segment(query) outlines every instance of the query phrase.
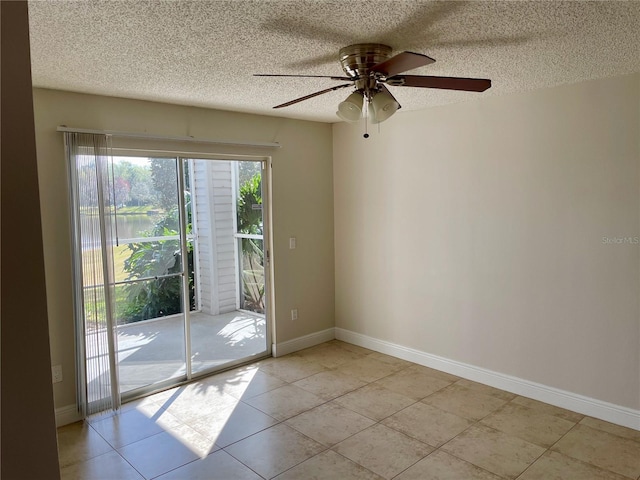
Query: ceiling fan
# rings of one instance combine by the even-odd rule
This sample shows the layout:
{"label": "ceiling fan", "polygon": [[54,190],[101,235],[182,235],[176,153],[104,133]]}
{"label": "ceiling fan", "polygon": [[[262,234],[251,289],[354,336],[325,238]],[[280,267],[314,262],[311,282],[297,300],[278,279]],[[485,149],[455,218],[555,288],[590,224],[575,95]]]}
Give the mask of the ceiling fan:
{"label": "ceiling fan", "polygon": [[393,56],[391,47],[382,44],[366,43],[350,45],[339,50],[339,59],[346,76],[268,74],[255,74],[255,76],[272,77],[289,77],[328,78],[332,80],[348,82],[313,93],[279,105],[272,108],[283,108],[338,89],[355,86],[355,91],[339,104],[337,114],[341,119],[351,122],[359,120],[370,109],[371,123],[380,123],[392,116],[401,107],[385,85],[405,87],[432,88],[476,92],[482,92],[491,87],[491,80],[485,79],[454,77],[407,75],[401,75],[403,72],[433,63],[434,59],[426,55],[406,51]]}

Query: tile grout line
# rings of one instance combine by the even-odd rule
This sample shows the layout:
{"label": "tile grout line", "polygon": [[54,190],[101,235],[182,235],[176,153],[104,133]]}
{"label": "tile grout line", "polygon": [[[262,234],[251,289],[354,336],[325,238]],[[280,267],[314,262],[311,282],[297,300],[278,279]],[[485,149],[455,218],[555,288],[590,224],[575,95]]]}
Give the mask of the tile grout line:
{"label": "tile grout line", "polygon": [[[225,449],[228,447],[226,447],[219,449],[230,456],[242,465],[244,466],[253,472],[261,478],[267,480],[269,479],[260,474],[248,465],[246,464],[240,459],[235,456],[230,452]],[[249,438],[256,434],[254,434],[244,438]],[[229,446],[230,446],[234,444],[230,444]]]}
{"label": "tile grout line", "polygon": [[550,447],[545,449],[542,453],[529,464],[515,479],[516,480],[522,477],[525,473],[528,470],[545,455],[550,451]]}
{"label": "tile grout line", "polygon": [[551,445],[548,448],[549,451],[556,451],[551,449],[556,445],[579,425],[579,422],[576,422],[570,429],[561,436]]}
{"label": "tile grout line", "polygon": [[[378,425],[386,427],[391,429],[402,435],[424,444],[432,448],[432,446],[426,443],[412,437],[404,433],[392,428],[382,424],[381,421],[407,408],[420,402],[420,400],[410,399],[415,401],[408,406],[401,409],[397,412],[395,412],[380,420],[375,419],[368,416],[362,413],[353,410],[346,406],[342,405],[338,403],[338,406],[345,409],[362,416],[376,423],[369,426],[362,430],[346,437],[340,441],[328,447],[324,445],[325,449],[317,454],[307,459],[302,461],[286,470],[285,472],[323,453],[329,451],[331,451],[335,453],[366,470],[378,475],[374,472],[365,466],[343,455],[339,452],[333,449],[335,446],[365,431]],[[286,421],[301,415],[321,406],[332,402],[349,394],[373,384],[378,381],[398,373],[411,367],[413,364],[409,362],[409,364],[404,366],[396,371],[389,373],[389,374],[379,378],[372,381],[366,381],[356,376],[345,373],[345,375],[350,376],[357,379],[365,382],[365,384],[359,387],[327,400],[323,398],[325,402],[318,405],[309,409],[299,413],[280,422],[281,423],[285,423]],[[325,371],[335,372],[342,366],[347,364],[349,362],[344,362],[344,363],[335,367],[330,368],[323,365],[322,366],[329,369]],[[293,385],[294,383],[322,372],[318,372],[305,377],[298,379],[293,382],[288,382],[287,385]],[[301,432],[293,426],[287,425],[288,426],[304,436],[311,439],[317,443],[320,443],[315,440]],[[408,467],[409,468],[428,456],[436,450],[435,448],[434,450],[425,456],[419,459]],[[380,387],[390,391],[390,392],[397,393],[381,385],[379,385]],[[303,387],[297,387],[314,395],[314,393],[304,389]],[[372,354],[361,357],[365,358]],[[305,358],[302,356],[298,356],[298,358]],[[281,475],[283,472],[281,472],[277,475]],[[394,477],[400,474],[400,472],[396,475]],[[320,364],[319,362],[313,362]]]}
{"label": "tile grout line", "polygon": [[[90,425],[93,430],[111,447],[111,449],[136,471],[143,479],[150,480],[145,475],[134,467],[121,453],[117,448],[124,448],[139,442],[147,440],[153,437],[166,432],[171,433],[171,428],[167,429],[162,428],[162,431],[152,434],[132,442],[116,447],[112,444],[91,425]],[[197,458],[193,460],[161,473],[151,478],[154,479],[192,463],[196,462],[203,458]],[[173,415],[180,424],[189,428],[195,432],[205,437],[207,436],[191,426],[190,422],[186,422],[182,419]],[[164,406],[157,402],[152,402],[157,405],[162,411],[171,415],[168,411]],[[216,444],[214,439],[213,441],[213,445],[217,446],[219,450],[210,451],[206,456],[210,455],[220,450],[225,450]],[[116,412],[115,414],[105,419],[111,418],[121,414],[121,412]],[[205,416],[192,419],[195,421],[206,418]],[[241,462],[240,463],[250,469],[250,467]],[[278,422],[272,426],[274,426],[282,422]],[[265,429],[259,430],[261,431],[271,427],[266,427]],[[231,455],[230,453],[225,451],[225,453]],[[242,400],[237,400],[240,402]],[[265,415],[270,416],[266,414],[266,412]]]}
{"label": "tile grout line", "polygon": [[[406,369],[412,365],[409,363],[401,368],[382,377],[373,381],[365,381],[365,385],[345,393],[337,397],[330,399],[322,399],[324,402],[301,412],[291,417],[281,420],[275,418],[260,409],[249,404],[242,399],[234,397],[237,401],[242,403],[249,407],[254,408],[271,418],[276,419],[276,423],[261,430],[236,441],[224,447],[217,445],[214,439],[214,444],[221,450],[230,455],[242,464],[253,471],[250,467],[232,455],[226,449],[226,448],[247,438],[249,438],[267,429],[278,425],[283,424],[309,439],[325,447],[319,454],[323,452],[331,449],[331,447],[326,447],[313,439],[307,436],[293,427],[285,424],[286,421],[320,406],[331,402],[334,400],[373,383],[378,380],[382,379]],[[138,442],[146,440],[164,432],[158,432],[121,446],[117,447],[114,445],[97,430],[93,427],[92,422],[87,420],[86,423],[93,431],[108,444],[112,452],[114,452],[128,464],[139,474],[144,478],[147,478],[133,466],[121,453],[117,448],[123,448]],[[262,372],[277,378],[285,383],[283,385],[295,386],[304,390],[303,388],[292,384],[298,381],[322,372],[317,372],[300,378],[293,381],[288,381],[276,375],[270,374],[266,372]],[[342,363],[342,364],[332,368],[329,368],[317,362],[312,362],[303,358],[301,355],[297,357],[308,363],[314,363],[320,365],[328,371],[337,371],[338,368],[350,362],[347,361]],[[187,426],[196,432],[202,435],[199,431],[190,426],[190,422],[186,422],[178,417],[176,417],[180,424]],[[188,462],[175,468],[162,473],[159,476],[182,467],[193,462],[197,461],[197,458],[191,462]],[[167,408],[158,402],[153,402],[162,410],[168,413]],[[122,412],[118,411],[106,418],[98,421],[106,420],[115,416],[119,416]],[[274,389],[268,390],[257,395],[256,396],[266,393],[281,387],[275,387]],[[375,419],[369,419],[376,422],[374,425],[381,423]],[[366,354],[360,358],[365,358],[373,354]],[[349,375],[355,378],[359,378],[352,375]],[[365,415],[362,415],[366,418],[370,418]],[[215,453],[216,452],[211,452],[208,454]],[[308,392],[314,395],[313,392]],[[351,410],[347,408],[347,410],[353,411]]]}
{"label": "tile grout line", "polygon": [[[369,381],[352,374],[340,372],[340,369],[354,362],[372,357],[376,352],[363,353],[353,352],[337,344],[337,347],[354,354],[362,355],[357,358],[350,359],[332,367],[328,367],[320,362],[308,359],[303,355],[299,355],[295,352],[280,358],[294,358],[307,364],[321,366],[323,370],[303,376],[292,381],[285,380],[277,375],[257,368],[257,370],[282,382],[282,385],[268,389],[258,394],[247,397],[231,395],[235,401],[234,405],[243,404],[260,412],[276,422],[221,448],[212,438],[213,444],[218,450],[210,451],[207,456],[219,451],[223,452],[257,475],[261,478],[266,478],[226,450],[227,448],[274,427],[282,425],[291,429],[298,434],[322,447],[321,451],[276,474],[272,478],[289,471],[310,460],[330,451],[370,472],[375,473],[365,466],[334,450],[336,446],[368,429],[379,426],[388,428],[413,440],[434,449],[393,476],[395,478],[436,452],[441,451],[461,461],[501,478],[505,477],[486,469],[445,450],[443,448],[473,427],[483,427],[543,448],[543,452],[536,458],[518,475],[513,479],[520,479],[535,464],[544,456],[552,452],[564,455],[561,451],[551,450],[568,435],[573,432],[581,425],[603,433],[608,434],[620,439],[632,441],[638,443],[635,438],[627,437],[596,427],[585,425],[581,423],[588,416],[583,416],[577,421],[570,420],[574,424],[552,444],[547,447],[508,433],[483,423],[489,417],[502,411],[509,405],[518,405],[522,407],[539,413],[566,420],[567,418],[542,411],[538,411],[535,407],[514,403],[521,395],[515,395],[499,407],[480,418],[472,420],[424,402],[425,399],[459,383],[463,379],[459,378],[419,399],[414,398],[380,384],[375,383],[406,371],[414,366],[419,365],[412,362],[404,362],[400,364],[388,363],[377,358],[370,358],[386,365],[394,370],[379,378]],[[383,389],[402,396],[412,401],[410,404],[380,419],[372,418],[368,415],[356,411],[337,402],[335,404],[340,407],[370,420],[373,424],[344,438],[338,442],[328,446],[307,435],[293,426],[285,422],[305,414],[315,409],[329,404],[344,397],[373,384]],[[430,444],[394,428],[383,424],[385,420],[414,406],[419,403],[423,403],[443,412],[451,414],[471,422],[466,428],[439,446],[434,448]],[[321,403],[305,409],[297,414],[280,420],[257,407],[246,402],[258,396],[267,394],[284,386],[294,386],[320,399]],[[361,386],[347,391],[333,398],[322,397],[309,390],[294,384],[299,381],[307,379],[322,372],[331,372],[346,375],[365,383]],[[140,441],[146,440],[166,431],[171,433],[172,427],[164,428],[160,431],[116,448],[111,442],[94,427],[93,422],[85,419],[87,425],[93,433],[97,433],[99,438],[106,442],[111,452],[115,452],[128,465],[143,478],[147,478],[140,472],[119,452],[118,448],[123,448]],[[607,469],[572,456],[567,454],[567,457],[582,464],[599,469],[606,472],[617,473]],[[155,476],[155,478],[199,461],[198,458]],[[176,416],[180,424],[188,427],[201,435],[207,436],[191,426],[194,421],[186,422]],[[98,455],[76,463],[82,463],[102,456]],[[273,358],[272,365],[277,365],[279,359]],[[164,411],[169,412],[159,403],[157,407]],[[475,393],[495,396],[481,391]],[[73,463],[62,468],[77,464]],[[108,417],[100,420],[108,420]],[[110,452],[104,452],[103,456]],[[431,378],[440,379],[435,376]],[[499,395],[494,397],[500,399]],[[120,415],[122,411],[115,414]],[[206,418],[206,414],[202,418]],[[640,480],[639,476],[636,480]]]}
{"label": "tile grout line", "polygon": [[[407,437],[424,444],[433,449],[430,453],[413,463],[405,469],[400,472],[394,476],[394,478],[399,475],[406,470],[430,455],[434,452],[439,450],[442,445],[439,447],[435,447],[435,448],[427,443],[413,437],[393,428],[386,425],[382,424],[382,421],[418,403],[420,403],[426,398],[457,383],[463,379],[457,378],[457,380],[453,381],[447,385],[446,385],[424,397],[420,399],[416,400],[413,398],[410,399],[415,401],[414,402],[387,416],[380,420],[375,419],[368,416],[362,413],[353,410],[346,406],[339,404],[339,406],[357,414],[358,414],[375,422],[374,424],[341,440],[341,441],[329,447],[324,451],[330,450],[341,455],[342,456],[353,462],[353,460],[352,460],[347,457],[345,457],[335,450],[334,449],[335,446],[353,437],[366,430],[374,427],[378,425],[386,427],[391,429],[402,435],[407,436]],[[323,403],[311,408],[291,417],[280,422],[283,423],[292,418],[294,418],[322,405],[325,405],[336,400],[356,391],[366,387],[379,381],[385,378],[387,378],[400,372],[408,369],[417,364],[411,363],[413,362],[409,362],[401,368],[384,376],[374,380],[370,381],[366,381],[365,385],[362,386],[344,393],[334,398],[328,400]],[[275,376],[286,383],[288,385],[292,385],[296,382],[305,379],[322,372],[318,372],[298,379],[293,382],[289,382],[279,377]],[[330,368],[323,365],[322,366],[329,369],[325,371],[336,371],[342,366],[347,364],[349,362],[344,362],[344,363],[335,367]],[[481,420],[477,420],[464,430],[465,431],[472,426],[479,422]],[[345,375],[351,376],[362,381],[364,381],[361,378],[345,373]],[[388,389],[382,385],[378,385],[381,387],[394,393],[399,393],[389,389]],[[357,462],[354,462],[358,465],[368,470],[370,470],[366,467]],[[297,357],[309,362],[309,360],[304,359],[304,356],[298,355]],[[310,392],[302,387],[297,387],[306,391],[315,395],[313,392]],[[513,398],[505,403],[505,405],[515,398],[515,395]],[[298,431],[295,427],[291,427],[295,430],[304,435],[303,433]],[[365,358],[373,354],[369,354],[362,357]],[[321,365],[319,362],[310,362],[312,363],[316,363]],[[467,463],[471,463],[461,459],[459,459]],[[479,467],[475,465],[478,468],[480,468],[485,471],[488,471]],[[492,412],[486,415],[488,416],[494,412]],[[431,378],[438,379],[437,377],[433,377]],[[305,459],[304,461],[298,464],[304,463]],[[433,407],[440,409],[438,407]],[[464,418],[463,416],[459,418]],[[321,451],[318,455],[322,453]],[[444,412],[447,411],[442,410]],[[296,355],[295,354],[290,355]]]}
{"label": "tile grout line", "polygon": [[364,466],[357,462],[345,456],[339,452],[335,451],[332,447],[328,450],[330,450],[345,459],[355,464],[372,473],[380,477],[382,476],[378,474],[369,468]]}
{"label": "tile grout line", "polygon": [[[586,426],[581,424],[582,419],[575,423],[573,427],[564,434],[553,444],[549,447],[545,453],[550,452],[558,453],[578,462],[600,470],[624,477],[633,480],[632,477],[628,477],[625,475],[591,463],[587,461],[575,457],[567,453],[556,450],[551,449],[564,438],[577,428],[579,425]],[[629,440],[625,437],[622,437],[614,434],[610,434],[619,438]],[[593,428],[599,432],[610,433],[603,430]],[[640,476],[639,476],[637,480],[640,480]],[[585,416],[583,419],[587,417]]]}
{"label": "tile grout line", "polygon": [[93,429],[93,431],[99,435],[111,448],[113,452],[119,456],[122,460],[132,468],[135,472],[139,474],[141,478],[148,479],[142,473],[131,464],[114,446],[95,429],[93,427],[90,423],[89,427]]}
{"label": "tile grout line", "polygon": [[[254,408],[267,416],[276,420],[275,424],[271,425],[229,444],[224,447],[219,446],[220,450],[224,452],[265,480],[269,480],[270,478],[274,478],[283,473],[330,449],[319,442],[299,431],[293,427],[284,423],[288,420],[311,410],[328,402],[325,402],[286,419],[280,420],[263,411],[258,408],[247,403],[243,399],[238,399],[238,401],[252,408]],[[230,452],[226,450],[229,447],[261,433],[268,429],[279,425],[283,425],[291,429],[325,448],[324,449],[311,457],[307,458],[283,471],[278,473],[272,477],[265,477],[254,470],[240,459],[236,457]],[[281,378],[277,377],[286,384],[248,398],[255,397],[283,387],[292,385],[293,382],[289,382]],[[309,377],[304,377],[300,379],[307,378]]]}
{"label": "tile grout line", "polygon": [[[554,443],[547,447],[546,447],[545,451],[526,467],[516,478],[516,480],[520,478],[537,462],[545,455],[550,452],[555,451],[550,449],[555,445],[562,439],[567,435],[578,425],[581,420],[580,420],[576,422],[575,421],[573,426],[558,438]],[[518,397],[514,397],[513,401]],[[562,418],[561,416],[557,418]],[[572,458],[574,457],[569,457]]]}
{"label": "tile grout line", "polygon": [[[423,400],[434,394],[439,392],[458,382],[457,380],[441,388],[418,400],[414,403],[384,418],[389,418],[394,415],[403,411],[419,403],[430,406],[445,413],[449,413],[455,415],[450,412],[448,412],[437,407],[424,403]],[[457,435],[451,439],[437,447],[435,447],[425,442],[421,442],[433,448],[431,452],[424,457],[418,460],[411,465],[406,468],[393,477],[394,478],[400,475],[407,470],[431,455],[440,450],[441,447],[474,425],[473,423],[470,425]],[[401,433],[403,433],[391,426],[383,425]],[[471,463],[463,459],[458,459],[467,463]],[[466,420],[468,420],[463,417],[457,416]],[[416,440],[421,441],[415,438],[410,436],[410,438],[414,438]],[[471,465],[481,468],[473,464]],[[449,453],[447,452],[443,450],[444,453]]]}
{"label": "tile grout line", "polygon": [[[518,396],[514,396],[513,398],[507,401],[499,408],[476,420],[466,419],[474,422],[473,423],[453,437],[446,442],[439,446],[436,450],[441,450],[446,453],[458,459],[490,473],[501,478],[509,478],[494,472],[490,471],[483,467],[463,458],[461,458],[455,454],[443,448],[454,440],[473,427],[479,425],[481,425],[497,432],[507,435],[506,433],[486,425],[479,423],[483,420],[498,411],[499,411],[514,400]],[[527,469],[540,458],[539,457],[527,467]],[[514,436],[514,438],[520,438],[515,436]],[[519,477],[523,472],[517,476]],[[525,441],[527,440],[519,439]],[[532,442],[527,442],[534,444]],[[547,451],[545,451],[541,456]]]}
{"label": "tile grout line", "polygon": [[[435,447],[433,450],[423,457],[419,459],[392,477],[393,478],[391,479],[396,478],[400,475],[401,475],[408,470],[418,463],[422,461],[430,456],[435,452],[438,450]],[[432,446],[428,444],[427,444],[430,448]],[[423,442],[421,442],[425,444],[427,443]]]}
{"label": "tile grout line", "polygon": [[[419,459],[392,477],[395,478],[419,462],[423,460],[438,450],[427,443],[413,437],[390,426],[384,425],[382,422],[386,419],[419,403],[425,398],[439,391],[444,389],[453,384],[457,382],[458,381],[452,382],[450,384],[443,387],[418,400],[411,398],[414,402],[407,406],[402,408],[396,412],[389,415],[380,420],[373,419],[359,412],[355,412],[346,406],[340,405],[341,407],[353,412],[364,416],[376,422],[375,424],[348,437],[347,437],[340,442],[338,444],[345,441],[362,432],[370,428],[374,427],[378,425],[386,427],[391,429],[414,440],[424,444],[433,449],[433,450],[423,457]],[[407,370],[413,366],[413,363],[409,362],[409,364],[405,366],[401,369],[388,375],[382,377],[373,381],[369,382],[364,386],[359,388],[363,388],[369,385],[373,384],[398,373],[402,371]],[[399,393],[387,388],[383,385],[379,385],[380,387],[390,391],[394,393]],[[366,467],[355,462],[362,467],[366,469]],[[334,450],[333,451],[339,454],[341,454]],[[333,449],[337,443],[331,448]],[[358,389],[352,390],[357,391]],[[345,396],[345,394],[341,396]],[[352,461],[354,460],[348,459]]]}

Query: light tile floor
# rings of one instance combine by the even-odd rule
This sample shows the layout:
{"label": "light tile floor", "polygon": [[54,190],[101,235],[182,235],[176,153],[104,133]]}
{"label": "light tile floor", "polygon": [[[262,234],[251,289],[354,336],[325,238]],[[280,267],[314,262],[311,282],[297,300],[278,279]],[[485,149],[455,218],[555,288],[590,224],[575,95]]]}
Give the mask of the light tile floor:
{"label": "light tile floor", "polygon": [[558,480],[640,480],[640,431],[624,428],[335,340],[279,359],[270,359],[210,377],[124,405],[119,414],[96,416],[87,421],[59,428],[58,435],[62,480],[129,479],[195,480],[200,479],[262,479],[295,480],[332,479],[465,480],[481,479]]}

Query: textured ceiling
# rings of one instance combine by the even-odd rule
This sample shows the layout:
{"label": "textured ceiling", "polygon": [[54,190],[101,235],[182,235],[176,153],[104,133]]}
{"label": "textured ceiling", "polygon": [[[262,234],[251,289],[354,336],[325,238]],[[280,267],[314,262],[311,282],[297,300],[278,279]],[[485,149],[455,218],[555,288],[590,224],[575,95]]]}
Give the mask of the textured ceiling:
{"label": "textured ceiling", "polygon": [[330,122],[335,122],[337,104],[349,94],[343,89],[283,109],[273,110],[273,106],[340,83],[327,79],[267,78],[253,77],[252,73],[343,75],[337,58],[340,47],[363,42],[388,43],[396,52],[409,50],[435,57],[437,63],[409,72],[413,74],[491,78],[494,86],[484,94],[401,87],[389,87],[405,110],[423,109],[430,106],[640,71],[640,1],[539,1],[457,2],[361,0],[317,1],[244,0],[228,1],[30,1],[29,2],[33,80],[34,85],[40,87]]}

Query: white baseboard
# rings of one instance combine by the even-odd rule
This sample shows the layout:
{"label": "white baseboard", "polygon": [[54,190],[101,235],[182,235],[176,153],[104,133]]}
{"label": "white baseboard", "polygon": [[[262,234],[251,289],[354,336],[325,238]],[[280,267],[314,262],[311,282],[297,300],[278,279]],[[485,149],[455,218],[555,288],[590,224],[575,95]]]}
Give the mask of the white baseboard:
{"label": "white baseboard", "polygon": [[359,346],[383,353],[461,377],[566,409],[640,431],[640,411],[584,396],[482,368],[441,357],[336,327],[335,332],[335,338]]}
{"label": "white baseboard", "polygon": [[60,427],[66,425],[77,422],[82,419],[75,404],[71,404],[73,405],[69,405],[55,409],[55,413],[56,427]]}
{"label": "white baseboard", "polygon": [[334,328],[330,328],[325,330],[317,332],[280,343],[272,344],[272,353],[274,357],[279,357],[307,348],[332,340],[335,338]]}
{"label": "white baseboard", "polygon": [[[284,342],[272,345],[273,357],[279,357],[335,339],[343,341],[461,377],[520,395],[636,430],[640,430],[640,411],[551,387],[486,369],[441,357],[351,331],[336,327],[317,332]],[[55,409],[56,427],[63,426],[81,420],[75,404]]]}

